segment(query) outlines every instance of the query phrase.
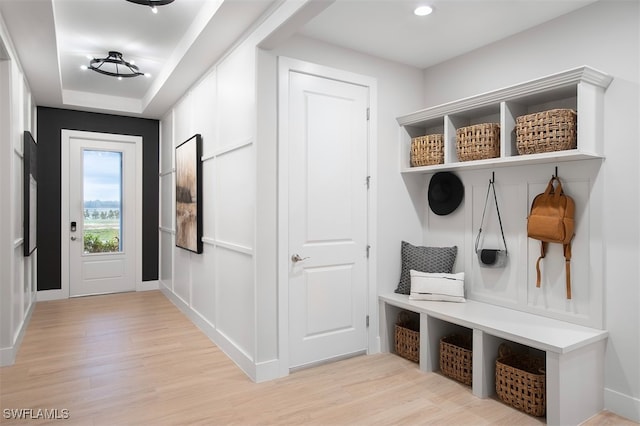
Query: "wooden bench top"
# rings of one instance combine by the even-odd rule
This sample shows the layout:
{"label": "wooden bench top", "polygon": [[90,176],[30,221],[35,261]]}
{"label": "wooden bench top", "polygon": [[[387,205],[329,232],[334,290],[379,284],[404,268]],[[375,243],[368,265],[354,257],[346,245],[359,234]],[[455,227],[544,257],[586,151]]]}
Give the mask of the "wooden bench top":
{"label": "wooden bench top", "polygon": [[563,354],[607,338],[608,332],[542,316],[476,301],[468,300],[464,303],[460,303],[429,301],[417,301],[409,300],[408,295],[392,293],[378,296],[380,300],[388,304],[456,324],[473,329],[477,329],[492,335],[539,349]]}

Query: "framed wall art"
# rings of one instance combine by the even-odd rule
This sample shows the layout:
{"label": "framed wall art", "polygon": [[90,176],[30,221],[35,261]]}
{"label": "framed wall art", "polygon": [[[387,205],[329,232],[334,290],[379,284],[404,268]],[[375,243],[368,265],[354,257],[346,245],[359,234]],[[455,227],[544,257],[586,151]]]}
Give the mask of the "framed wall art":
{"label": "framed wall art", "polygon": [[24,191],[23,198],[24,202],[23,217],[24,256],[29,257],[37,247],[37,144],[30,131],[24,131],[23,144],[24,157],[23,155],[24,184],[23,187]]}
{"label": "framed wall art", "polygon": [[203,248],[202,243],[202,164],[201,160],[202,152],[202,140],[200,134],[196,134],[175,148],[175,160],[176,186],[175,190],[176,246],[197,253],[202,253]]}

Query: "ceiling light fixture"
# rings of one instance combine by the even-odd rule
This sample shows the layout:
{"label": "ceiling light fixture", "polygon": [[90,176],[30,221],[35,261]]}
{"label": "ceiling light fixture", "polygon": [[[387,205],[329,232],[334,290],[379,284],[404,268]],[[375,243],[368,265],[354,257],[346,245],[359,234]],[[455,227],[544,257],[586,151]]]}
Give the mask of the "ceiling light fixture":
{"label": "ceiling light fixture", "polygon": [[151,7],[152,12],[157,15],[158,11],[157,6],[161,6],[169,4],[173,2],[175,0],[126,0],[130,2],[137,4]]}
{"label": "ceiling light fixture", "polygon": [[414,11],[414,14],[418,16],[426,16],[432,13],[433,12],[433,8],[425,5],[426,6],[421,6],[417,7]]}
{"label": "ceiling light fixture", "polygon": [[105,75],[116,77],[120,80],[124,77],[128,78],[146,75],[138,70],[140,69],[134,64],[123,59],[122,53],[115,51],[109,51],[107,58],[91,59],[88,69],[92,70]]}

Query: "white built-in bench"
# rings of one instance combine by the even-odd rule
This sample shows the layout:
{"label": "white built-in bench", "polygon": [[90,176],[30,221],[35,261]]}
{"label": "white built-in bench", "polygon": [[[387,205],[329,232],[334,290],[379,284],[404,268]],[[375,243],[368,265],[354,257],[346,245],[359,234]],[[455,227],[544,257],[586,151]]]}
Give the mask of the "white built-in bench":
{"label": "white built-in bench", "polygon": [[472,393],[477,397],[486,398],[495,394],[495,363],[500,343],[513,342],[546,352],[546,383],[547,425],[577,425],[602,410],[604,403],[604,361],[605,345],[608,332],[507,308],[470,300],[464,303],[413,301],[406,295],[392,293],[379,296],[380,307],[382,351],[392,352],[394,337],[394,326],[398,312],[402,309],[420,314],[420,352],[419,367],[424,372],[439,371],[439,342],[441,337],[459,331],[461,326],[473,331]]}

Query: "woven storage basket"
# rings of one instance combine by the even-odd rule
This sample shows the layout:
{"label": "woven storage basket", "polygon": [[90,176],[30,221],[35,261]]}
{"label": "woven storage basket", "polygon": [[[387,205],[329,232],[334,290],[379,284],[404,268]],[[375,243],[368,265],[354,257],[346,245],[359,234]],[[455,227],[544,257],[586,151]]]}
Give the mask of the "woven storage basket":
{"label": "woven storage basket", "polygon": [[499,346],[499,356],[496,362],[496,373],[495,378],[497,395],[504,402],[517,409],[534,416],[544,416],[546,411],[546,384],[545,363],[544,359],[521,353],[515,353],[504,343]]}
{"label": "woven storage basket", "polygon": [[413,138],[411,142],[411,167],[423,166],[440,164],[444,163],[444,134],[432,134]]}
{"label": "woven storage basket", "polygon": [[409,313],[405,311],[401,311],[398,315],[397,322],[395,326],[395,350],[398,355],[414,362],[419,362],[419,355],[420,343],[418,327],[420,327],[413,321],[412,321]]}
{"label": "woven storage basket", "polygon": [[472,346],[471,337],[454,334],[441,338],[440,343],[440,368],[443,374],[466,385],[472,385]]}
{"label": "woven storage basket", "polygon": [[499,157],[500,153],[500,128],[498,123],[484,123],[465,127],[458,128],[456,132],[456,147],[458,159],[462,161],[478,160]]}
{"label": "woven storage basket", "polygon": [[570,109],[555,109],[517,117],[516,122],[517,150],[520,155],[549,152],[573,149],[577,148],[577,116],[576,112]]}

